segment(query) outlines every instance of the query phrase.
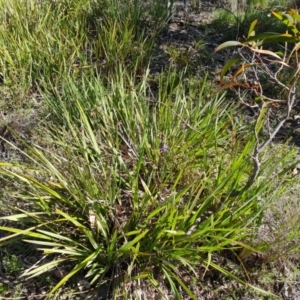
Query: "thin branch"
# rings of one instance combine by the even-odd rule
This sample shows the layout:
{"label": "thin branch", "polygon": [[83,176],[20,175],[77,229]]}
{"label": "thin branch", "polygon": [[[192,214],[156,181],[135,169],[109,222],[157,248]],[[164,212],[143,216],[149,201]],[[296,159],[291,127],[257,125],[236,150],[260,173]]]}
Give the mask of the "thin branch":
{"label": "thin branch", "polygon": [[[291,111],[295,104],[296,99],[299,92],[296,91],[296,85],[300,77],[300,65],[294,75],[293,82],[289,85],[285,84],[278,79],[280,71],[284,70],[283,69],[283,63],[280,67],[274,74],[270,69],[264,62],[260,55],[255,55],[260,62],[259,66],[262,68],[258,69],[257,65],[253,63],[253,67],[252,71],[259,86],[259,90],[256,94],[261,97],[262,100],[266,100],[274,102],[282,102],[286,103],[286,110],[284,116],[281,118],[272,132],[269,132],[269,136],[261,145],[259,142],[258,132],[255,131],[256,144],[253,153],[251,157],[253,161],[253,169],[251,174],[249,177],[247,182],[242,190],[238,191],[234,191],[231,195],[236,196],[242,193],[251,187],[256,181],[258,176],[261,171],[262,164],[260,161],[259,156],[273,140],[284,124],[290,117]],[[273,99],[264,95],[263,87],[260,82],[259,71],[264,73],[268,75],[270,79],[272,79],[275,84],[284,88],[288,92],[287,99]],[[259,107],[258,105],[252,106],[246,103],[242,98],[239,89],[237,93],[241,102],[250,107]],[[286,51],[283,57],[284,59],[287,57]],[[259,114],[256,121],[259,122]],[[242,56],[246,62],[246,57]],[[252,57],[252,63],[253,61],[253,55]],[[286,46],[285,49],[287,51]],[[262,111],[259,113],[263,113]]]}

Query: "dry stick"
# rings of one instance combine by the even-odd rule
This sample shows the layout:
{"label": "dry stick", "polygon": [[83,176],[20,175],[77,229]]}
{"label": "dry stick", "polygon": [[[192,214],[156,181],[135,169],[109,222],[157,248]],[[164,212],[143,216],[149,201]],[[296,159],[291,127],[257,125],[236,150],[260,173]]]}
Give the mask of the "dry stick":
{"label": "dry stick", "polygon": [[[300,76],[300,66],[295,75],[294,81],[290,87],[281,82],[277,77],[278,73],[276,71],[275,77],[271,72],[269,68],[264,64],[265,69],[270,76],[275,82],[277,84],[285,89],[289,91],[287,102],[287,107],[285,115],[281,119],[271,134],[270,134],[268,139],[260,146],[259,145],[258,137],[256,132],[256,144],[253,155],[251,156],[253,160],[254,164],[253,170],[251,175],[248,180],[244,188],[240,191],[234,191],[231,196],[236,196],[242,193],[246,190],[250,188],[255,182],[261,169],[261,163],[259,159],[259,155],[271,142],[289,117],[295,102],[297,93],[296,90],[296,84]],[[256,70],[254,73],[256,78],[258,79]],[[257,121],[258,123],[258,118]]]}
{"label": "dry stick", "polygon": [[[258,136],[255,129],[255,135],[256,143],[253,155],[251,157],[254,163],[253,170],[245,186],[240,190],[236,190],[230,193],[231,196],[237,196],[239,195],[251,187],[255,182],[261,170],[261,163],[259,159],[259,155],[271,142],[282,127],[286,121],[290,117],[291,109],[293,108],[297,94],[295,85],[300,77],[300,65],[298,68],[297,72],[295,73],[294,80],[290,86],[286,85],[278,79],[278,75],[283,68],[283,63],[274,75],[269,67],[265,64],[260,56],[254,52],[253,53],[251,58],[249,61],[239,50],[239,54],[240,54],[244,61],[253,66],[254,75],[259,87],[259,91],[255,91],[256,95],[259,96],[264,100],[268,100],[271,102],[287,102],[287,107],[285,115],[281,119],[276,126],[272,133],[269,133],[269,138],[260,146]],[[257,59],[260,62],[259,65],[264,67],[264,71],[277,85],[282,87],[284,90],[288,91],[288,99],[286,100],[271,99],[271,98],[264,96],[263,88],[260,82],[258,74],[258,68],[256,63]],[[253,107],[258,107],[257,104],[253,106],[246,103],[242,98],[240,94],[240,88],[238,91],[238,96],[241,102],[252,108]],[[256,122],[256,126],[258,127],[259,117],[258,115]],[[286,56],[286,50],[285,52],[284,59]],[[284,48],[287,49],[287,44]]]}

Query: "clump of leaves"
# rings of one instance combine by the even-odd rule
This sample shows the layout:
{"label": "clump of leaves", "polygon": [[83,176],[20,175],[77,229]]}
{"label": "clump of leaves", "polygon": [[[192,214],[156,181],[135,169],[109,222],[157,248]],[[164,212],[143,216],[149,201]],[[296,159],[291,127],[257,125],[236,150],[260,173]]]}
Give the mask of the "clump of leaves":
{"label": "clump of leaves", "polygon": [[[0,230],[12,233],[0,240],[2,245],[20,239],[38,246],[39,251],[52,258],[50,262],[37,264],[22,275],[32,278],[70,261],[75,267],[52,288],[50,295],[79,273],[84,274],[89,283],[98,287],[111,281],[111,293],[119,283],[134,280],[148,280],[160,292],[158,277],[162,275],[167,280],[174,295],[180,299],[178,285],[193,299],[197,299],[177,270],[182,265],[196,276],[195,267],[200,265],[206,268],[213,267],[238,281],[243,282],[212,261],[212,254],[227,249],[238,252],[243,248],[255,251],[244,242],[252,234],[261,213],[259,198],[263,193],[271,193],[272,185],[267,176],[254,186],[244,189],[252,170],[250,156],[255,145],[255,137],[247,135],[248,129],[243,124],[233,121],[234,106],[226,104],[224,95],[219,95],[209,101],[204,101],[201,95],[193,99],[187,98],[188,84],[182,79],[174,85],[173,79],[179,77],[171,73],[163,80],[158,79],[159,86],[157,100],[150,100],[146,76],[137,87],[132,77],[119,67],[119,71],[109,85],[102,83],[100,78],[83,78],[79,82],[67,77],[61,80],[61,87],[43,91],[54,119],[45,125],[44,132],[52,136],[53,150],[49,151],[38,146],[30,146],[27,154],[32,163],[25,165],[0,163],[2,176],[10,176],[15,184],[13,196],[20,203],[11,207],[15,214],[0,218],[12,222],[16,226],[0,226]],[[267,175],[273,173],[274,165],[263,170]],[[286,160],[287,156],[282,155],[275,166]],[[169,89],[165,91],[166,81]]]}
{"label": "clump of leaves", "polygon": [[[153,5],[154,12],[148,18],[154,31],[146,32],[143,18],[144,4],[133,0],[99,1],[66,0],[58,2],[52,1],[39,1],[21,2],[17,0],[1,3],[0,19],[1,23],[0,27],[3,33],[0,39],[1,64],[6,67],[2,71],[7,86],[14,87],[18,84],[24,91],[38,87],[45,78],[51,79],[52,83],[56,81],[61,74],[72,74],[76,77],[83,73],[90,72],[101,69],[104,74],[114,71],[114,64],[121,61],[129,68],[134,69],[148,63],[148,52],[154,42],[155,33],[163,24],[164,10],[157,6]],[[155,10],[160,12],[154,19]]]}
{"label": "clump of leaves", "polygon": [[3,266],[4,267],[6,272],[10,274],[17,274],[21,272],[23,268],[23,265],[21,261],[20,257],[14,254],[10,255],[6,252],[3,256],[2,262]]}

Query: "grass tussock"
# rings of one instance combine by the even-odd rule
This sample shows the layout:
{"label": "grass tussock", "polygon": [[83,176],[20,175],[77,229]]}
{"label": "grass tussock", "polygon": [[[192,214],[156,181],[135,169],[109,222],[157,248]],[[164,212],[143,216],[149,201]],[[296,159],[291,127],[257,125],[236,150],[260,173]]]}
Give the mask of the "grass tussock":
{"label": "grass tussock", "polygon": [[[66,0],[62,1],[1,1],[1,15],[0,59],[4,81],[0,91],[8,99],[1,104],[2,113],[1,149],[11,148],[19,155],[8,158],[3,156],[0,164],[1,188],[0,246],[14,250],[14,272],[26,278],[42,278],[48,285],[47,296],[52,299],[55,293],[66,293],[68,286],[77,292],[79,280],[91,293],[105,293],[108,299],[137,299],[151,290],[164,297],[200,299],[195,286],[205,286],[205,280],[213,270],[245,286],[251,286],[253,293],[271,295],[268,291],[252,284],[247,271],[246,260],[255,253],[264,256],[279,239],[270,239],[267,245],[259,239],[261,226],[272,203],[298,182],[291,172],[296,166],[296,150],[284,145],[273,145],[261,154],[263,165],[257,181],[251,186],[247,185],[253,171],[252,155],[256,141],[253,131],[257,124],[250,120],[243,121],[238,103],[218,92],[209,77],[195,78],[184,69],[176,70],[172,65],[159,74],[153,73],[150,67],[158,35],[164,27],[167,9],[158,3],[152,5],[133,0],[119,1]],[[28,123],[30,134],[24,137],[8,116],[24,110],[35,120]],[[23,268],[17,256],[21,249],[10,248],[18,243],[29,245],[37,260]],[[220,260],[221,256],[231,258],[245,270],[235,274]],[[294,239],[300,230],[293,221],[290,238]],[[63,269],[63,276],[53,281],[53,271]],[[9,270],[9,255],[6,251],[5,260]],[[5,287],[0,286],[0,292],[6,293]],[[294,253],[297,248],[289,247]]]}

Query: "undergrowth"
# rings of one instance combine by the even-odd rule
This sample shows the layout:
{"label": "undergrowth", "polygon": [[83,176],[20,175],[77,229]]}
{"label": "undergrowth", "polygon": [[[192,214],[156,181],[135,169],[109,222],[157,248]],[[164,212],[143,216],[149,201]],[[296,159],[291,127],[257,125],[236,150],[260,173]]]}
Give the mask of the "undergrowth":
{"label": "undergrowth", "polygon": [[[217,93],[208,76],[198,80],[186,73],[186,69],[177,70],[171,67],[158,74],[151,74],[150,65],[156,40],[165,23],[167,9],[158,3],[151,5],[132,0],[120,1],[65,0],[61,1],[1,1],[1,19],[0,58],[4,80],[0,92],[8,98],[1,105],[6,111],[0,128],[10,131],[11,135],[1,134],[1,147],[18,148],[19,157],[11,159],[1,159],[0,168],[2,188],[0,192],[2,206],[0,213],[1,247],[8,247],[17,240],[34,245],[34,252],[38,259],[23,272],[21,277],[32,278],[64,268],[64,273],[47,292],[50,299],[56,293],[63,293],[63,287],[80,281],[94,293],[105,292],[108,298],[139,299],[137,294],[132,295],[130,288],[155,290],[162,297],[172,296],[181,300],[186,294],[192,299],[198,299],[195,289],[183,275],[183,270],[192,278],[193,285],[201,285],[211,270],[252,289],[255,294],[272,294],[251,283],[247,275],[233,273],[218,259],[222,256],[235,257],[240,265],[254,253],[263,255],[266,248],[257,238],[259,230],[271,201],[286,191],[284,182],[294,186],[298,180],[289,173],[295,166],[296,150],[284,145],[269,146],[261,155],[262,167],[258,180],[250,188],[245,188],[253,170],[252,154],[256,141],[253,131],[257,124],[250,120],[242,121],[239,104],[226,97],[226,93]],[[16,120],[6,121],[11,110],[27,109],[35,120],[30,126],[31,135],[25,139],[14,125]],[[18,267],[19,256],[5,256],[9,268]]]}

